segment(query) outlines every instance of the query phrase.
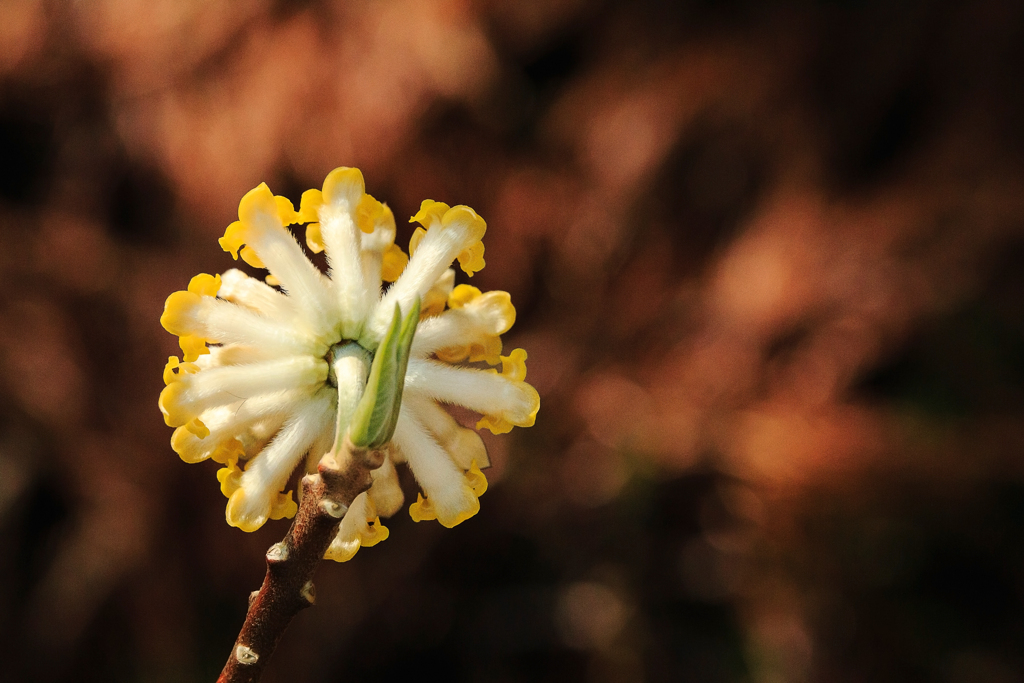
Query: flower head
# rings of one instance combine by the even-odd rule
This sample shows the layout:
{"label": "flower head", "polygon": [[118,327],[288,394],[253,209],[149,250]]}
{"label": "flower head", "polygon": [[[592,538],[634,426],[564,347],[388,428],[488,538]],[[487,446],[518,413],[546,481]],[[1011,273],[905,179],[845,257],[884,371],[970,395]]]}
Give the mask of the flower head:
{"label": "flower head", "polygon": [[[234,268],[220,275],[201,274],[167,300],[161,324],[179,339],[184,358],[169,358],[159,405],[168,425],[176,428],[170,444],[186,463],[211,459],[224,466],[216,474],[227,500],[226,517],[230,525],[252,532],[268,520],[294,516],[297,504],[286,487],[296,469],[312,470],[347,427],[366,385],[371,362],[398,310],[405,313],[420,305],[420,320],[412,340],[399,412],[383,465],[373,472],[373,485],[352,503],[326,556],[341,562],[388,537],[379,517],[393,515],[404,503],[394,465],[406,463],[422,490],[409,510],[415,521],[434,519],[450,528],[475,514],[487,483],[481,469],[490,465],[484,445],[476,431],[461,426],[441,404],[458,404],[483,415],[476,426],[498,433],[533,424],[540,404],[536,390],[526,382],[525,351],[518,349],[503,357],[501,337],[514,323],[515,311],[507,293],[454,284],[453,260],[470,276],[483,268],[485,221],[470,208],[426,200],[412,220],[420,224],[410,242],[410,256],[394,244],[395,224],[390,208],[365,193],[362,174],[355,168],[339,168],[329,174],[322,189],[304,192],[298,212],[287,198],[273,195],[265,183],[246,194],[239,205],[239,220],[229,225],[219,242],[234,258],[270,271],[265,283]],[[287,226],[304,223],[307,248],[326,254],[328,273],[324,274],[308,259]],[[480,361],[501,369],[480,369],[461,365]],[[382,282],[394,283],[382,293]]]}

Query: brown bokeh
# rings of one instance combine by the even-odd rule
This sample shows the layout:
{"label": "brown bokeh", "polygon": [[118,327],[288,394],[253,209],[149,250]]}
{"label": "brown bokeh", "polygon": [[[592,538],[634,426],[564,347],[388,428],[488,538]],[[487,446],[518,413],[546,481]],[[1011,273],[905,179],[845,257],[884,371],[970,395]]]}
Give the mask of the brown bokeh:
{"label": "brown bokeh", "polygon": [[[6,0],[0,14],[0,681],[213,681],[264,571],[262,552],[286,530],[282,521],[248,535],[226,526],[212,464],[185,465],[174,454],[156,405],[162,366],[177,344],[157,323],[164,299],[194,275],[235,265],[215,244],[244,193],[262,181],[295,200],[339,164],[362,168],[369,191],[406,217],[426,198],[471,205],[488,220],[487,267],[472,284],[510,292],[519,314],[505,348],[524,347],[543,405],[535,428],[487,439],[494,463],[481,514],[452,531],[396,515],[388,542],[318,571],[318,605],[295,620],[266,680],[671,681],[782,683],[820,681],[1016,681],[1024,677],[1024,93],[1024,9],[1012,2],[911,3],[593,2],[578,0],[322,1]],[[413,231],[400,220],[399,244]]]}

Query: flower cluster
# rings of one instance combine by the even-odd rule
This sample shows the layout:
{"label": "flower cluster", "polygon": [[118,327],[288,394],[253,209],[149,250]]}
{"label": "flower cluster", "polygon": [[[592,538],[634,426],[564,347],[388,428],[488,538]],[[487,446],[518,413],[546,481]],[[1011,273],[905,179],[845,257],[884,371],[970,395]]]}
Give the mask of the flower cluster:
{"label": "flower cluster", "polygon": [[[264,282],[233,268],[220,275],[197,274],[186,289],[169,296],[160,323],[178,337],[184,359],[172,355],[164,371],[165,386],[158,403],[168,425],[176,428],[170,445],[188,463],[211,459],[224,466],[216,474],[227,500],[226,517],[230,525],[252,532],[268,520],[294,516],[297,506],[291,491],[284,491],[297,468],[313,472],[322,455],[338,445],[365,387],[370,362],[397,310],[409,312],[418,301],[422,311],[411,348],[398,420],[382,466],[373,472],[372,488],[354,499],[326,556],[341,562],[388,536],[379,519],[398,512],[404,501],[394,465],[406,463],[423,491],[408,510],[415,521],[435,519],[449,528],[476,514],[487,483],[482,471],[490,462],[478,432],[460,425],[441,404],[458,404],[483,415],[476,426],[498,433],[533,425],[540,403],[536,390],[526,382],[525,351],[518,349],[503,357],[501,337],[514,323],[515,311],[507,293],[454,284],[453,260],[470,276],[483,268],[485,222],[471,208],[426,200],[412,220],[421,224],[410,241],[408,257],[395,243],[395,221],[389,208],[364,192],[363,176],[356,168],[338,168],[327,176],[322,189],[303,193],[299,210],[262,184],[242,197],[238,221],[229,225],[220,243],[234,258],[270,271]],[[327,256],[327,275],[309,260],[287,226],[304,223],[307,248]],[[501,369],[466,367],[482,361]]]}

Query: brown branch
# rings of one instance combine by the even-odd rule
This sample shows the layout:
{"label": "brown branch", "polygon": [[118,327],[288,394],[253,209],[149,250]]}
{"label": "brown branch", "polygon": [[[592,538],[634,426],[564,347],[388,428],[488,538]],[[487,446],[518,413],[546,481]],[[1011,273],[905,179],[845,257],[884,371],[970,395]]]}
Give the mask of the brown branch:
{"label": "brown branch", "polygon": [[317,473],[305,476],[301,482],[303,495],[298,511],[284,540],[272,546],[266,556],[268,568],[262,587],[251,596],[249,609],[244,623],[230,655],[218,679],[218,683],[255,683],[259,680],[286,627],[298,612],[314,603],[315,596],[312,578],[316,568],[336,534],[342,518],[356,496],[371,486],[371,471],[383,464],[383,451],[356,448],[346,438],[344,446],[338,454],[342,462],[338,461],[332,452],[321,458]]}

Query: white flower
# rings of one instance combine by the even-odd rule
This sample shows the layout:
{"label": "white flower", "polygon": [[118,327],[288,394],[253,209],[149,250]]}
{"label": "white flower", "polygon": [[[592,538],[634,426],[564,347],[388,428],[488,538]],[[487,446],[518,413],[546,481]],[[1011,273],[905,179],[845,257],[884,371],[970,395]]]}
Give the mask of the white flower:
{"label": "white flower", "polygon": [[[357,169],[339,168],[329,174],[322,189],[304,192],[298,213],[288,199],[273,195],[265,183],[246,194],[239,205],[239,220],[229,226],[220,242],[225,251],[271,273],[265,283],[236,270],[192,278],[187,291],[171,294],[160,323],[179,338],[185,362],[171,356],[164,372],[165,387],[158,402],[168,425],[176,428],[171,445],[186,463],[212,459],[225,465],[217,474],[227,501],[226,518],[230,525],[252,532],[270,519],[294,516],[297,503],[284,490],[297,467],[311,472],[346,427],[364,388],[370,363],[397,307],[406,312],[420,298],[422,317],[413,341],[399,417],[383,466],[373,472],[373,486],[353,502],[327,555],[341,562],[388,536],[378,516],[392,516],[404,503],[394,464],[407,463],[424,493],[409,508],[414,520],[435,519],[449,528],[476,514],[487,481],[479,469],[490,464],[479,434],[460,425],[440,404],[459,404],[483,415],[477,425],[499,433],[534,424],[540,396],[525,380],[525,350],[502,357],[500,336],[512,326],[516,315],[508,294],[454,284],[453,260],[471,275],[482,268],[485,223],[471,208],[426,200],[412,220],[421,223],[410,243],[410,259],[394,244],[395,224],[391,210],[364,192],[363,176]],[[329,269],[327,276],[312,264],[286,226],[306,222],[306,243],[313,252],[325,252]],[[462,361],[502,364],[501,372],[458,366]],[[382,280],[394,283],[382,294]]]}

